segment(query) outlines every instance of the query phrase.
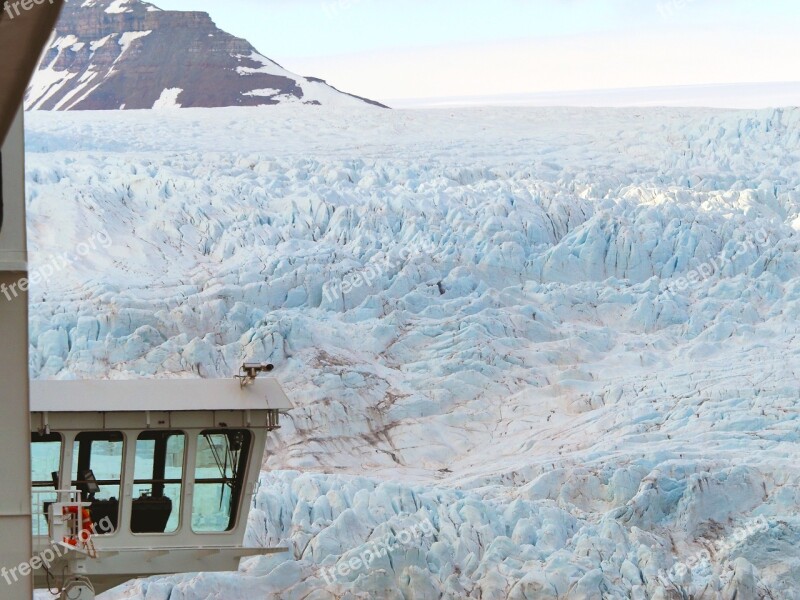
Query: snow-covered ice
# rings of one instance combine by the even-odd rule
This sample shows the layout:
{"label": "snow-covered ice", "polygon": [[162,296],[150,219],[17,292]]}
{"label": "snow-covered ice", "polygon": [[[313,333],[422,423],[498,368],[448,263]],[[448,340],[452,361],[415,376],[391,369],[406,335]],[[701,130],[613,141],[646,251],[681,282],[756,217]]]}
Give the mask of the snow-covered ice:
{"label": "snow-covered ice", "polygon": [[[38,378],[230,376],[244,359],[269,360],[297,406],[269,445],[262,485],[251,518],[248,545],[287,545],[290,554],[245,560],[238,574],[192,574],[134,582],[104,595],[104,600],[299,598],[668,599],[800,599],[800,344],[800,272],[797,224],[800,220],[800,109],[722,112],[705,109],[540,109],[502,108],[414,111],[287,106],[264,109],[204,109],[27,115],[29,240],[34,271],[61,264],[32,287],[31,373]],[[362,554],[373,542],[429,519],[436,531],[330,583],[321,572]],[[111,241],[84,253],[100,232]]]}
{"label": "snow-covered ice", "polygon": [[158,100],[153,104],[153,109],[172,109],[181,108],[181,104],[177,102],[178,98],[183,90],[182,88],[168,88],[163,90]]}

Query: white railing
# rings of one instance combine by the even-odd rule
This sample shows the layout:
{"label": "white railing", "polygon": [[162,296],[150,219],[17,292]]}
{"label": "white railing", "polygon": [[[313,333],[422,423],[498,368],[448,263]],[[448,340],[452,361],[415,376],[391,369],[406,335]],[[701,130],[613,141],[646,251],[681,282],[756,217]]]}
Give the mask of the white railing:
{"label": "white railing", "polygon": [[[79,504],[82,502],[82,491],[75,489],[49,490],[38,490],[34,489],[32,492],[33,504],[32,508],[33,534],[34,538],[40,538],[45,537],[52,542],[51,530],[49,516],[45,511],[44,502]],[[45,498],[49,496],[52,498]]]}

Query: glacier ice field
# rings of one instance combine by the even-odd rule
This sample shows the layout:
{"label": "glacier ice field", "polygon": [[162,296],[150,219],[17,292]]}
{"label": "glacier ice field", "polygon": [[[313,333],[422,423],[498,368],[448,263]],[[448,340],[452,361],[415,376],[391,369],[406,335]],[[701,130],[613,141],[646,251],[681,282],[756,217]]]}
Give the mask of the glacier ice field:
{"label": "glacier ice field", "polygon": [[[27,114],[27,173],[31,274],[31,373],[34,378],[230,377],[244,360],[269,360],[296,406],[269,442],[260,491],[254,498],[246,544],[288,547],[288,553],[245,559],[238,573],[176,575],[131,582],[102,596],[103,600],[552,599],[718,600],[800,600],[800,110],[462,108],[418,111],[302,107]],[[432,525],[422,536],[407,533],[423,522]]]}

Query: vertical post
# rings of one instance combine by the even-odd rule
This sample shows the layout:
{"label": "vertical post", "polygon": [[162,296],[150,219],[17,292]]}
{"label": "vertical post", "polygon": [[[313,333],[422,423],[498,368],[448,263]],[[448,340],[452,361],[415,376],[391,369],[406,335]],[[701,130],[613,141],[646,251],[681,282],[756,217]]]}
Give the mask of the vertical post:
{"label": "vertical post", "polygon": [[29,385],[28,376],[28,310],[24,199],[24,161],[23,118],[20,110],[2,148],[0,159],[2,163],[2,222],[0,226],[0,416],[0,542],[0,574],[4,575],[0,582],[0,597],[11,600],[30,600],[34,591],[29,565],[32,549]]}
{"label": "vertical post", "polygon": [[118,514],[118,518],[117,531],[129,531],[132,523],[133,491],[135,475],[136,462],[137,432],[124,432],[123,455],[123,461],[122,465],[119,498],[120,502]]}
{"label": "vertical post", "polygon": [[197,457],[198,440],[200,429],[188,429],[184,429],[186,436],[186,442],[183,481],[182,516],[181,525],[182,535],[187,537],[184,539],[190,540],[193,534],[192,521],[194,506],[194,497]]}

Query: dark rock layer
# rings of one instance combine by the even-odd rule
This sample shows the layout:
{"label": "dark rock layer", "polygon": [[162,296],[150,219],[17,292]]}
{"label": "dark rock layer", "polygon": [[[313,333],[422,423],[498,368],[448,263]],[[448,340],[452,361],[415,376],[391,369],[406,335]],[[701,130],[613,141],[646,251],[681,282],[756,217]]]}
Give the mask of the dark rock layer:
{"label": "dark rock layer", "polygon": [[181,107],[209,107],[271,105],[285,103],[327,104],[369,104],[384,106],[376,102],[340,92],[320,79],[296,76],[257,52],[249,42],[220,30],[206,12],[164,11],[140,0],[68,0],[56,29],[52,43],[46,51],[26,97],[26,107],[30,109],[63,110],[151,109],[167,90],[173,90],[170,95]]}

